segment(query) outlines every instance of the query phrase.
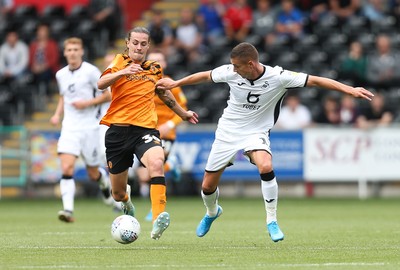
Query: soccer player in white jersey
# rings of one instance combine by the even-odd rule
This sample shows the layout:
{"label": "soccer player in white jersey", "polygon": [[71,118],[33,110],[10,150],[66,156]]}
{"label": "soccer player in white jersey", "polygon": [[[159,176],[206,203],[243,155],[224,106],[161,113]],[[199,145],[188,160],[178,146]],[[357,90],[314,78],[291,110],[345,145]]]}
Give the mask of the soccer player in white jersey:
{"label": "soccer player in white jersey", "polygon": [[64,54],[68,65],[61,69],[56,74],[56,78],[59,89],[60,95],[59,101],[55,112],[49,121],[54,125],[59,124],[63,116],[61,132],[57,147],[57,150],[61,163],[62,176],[60,182],[60,188],[63,206],[63,210],[58,212],[58,216],[61,221],[70,222],[74,221],[73,213],[74,209],[75,183],[73,176],[77,159],[81,155],[85,163],[88,175],[91,181],[97,181],[107,204],[113,204],[114,201],[110,193],[110,184],[107,172],[100,166],[105,163],[102,159],[100,140],[99,121],[101,116],[100,105],[111,100],[111,96],[109,91],[102,91],[98,89],[97,82],[101,74],[98,68],[87,62],[83,61],[84,50],[82,40],[78,38],[73,37],[64,40]]}
{"label": "soccer player in white jersey", "polygon": [[176,81],[166,78],[159,81],[156,86],[161,89],[168,89],[180,86],[212,81],[216,83],[228,83],[230,90],[228,104],[219,120],[214,142],[208,158],[203,179],[201,194],[207,211],[197,228],[197,236],[202,237],[208,232],[213,221],[221,215],[223,210],[218,204],[219,191],[218,186],[221,175],[227,166],[232,165],[236,154],[239,150],[243,150],[250,162],[256,165],[260,174],[262,193],[265,205],[267,230],[272,240],[276,242],[284,239],[284,235],[277,224],[277,209],[278,187],[272,164],[272,156],[269,138],[269,133],[277,119],[283,98],[290,88],[307,87],[316,87],[334,90],[360,98],[371,100],[373,93],[361,87],[352,87],[331,79],[286,70],[278,66],[273,67],[259,63],[258,53],[255,47],[248,43],[241,43],[231,50],[231,64],[223,65],[212,70],[195,73]]}

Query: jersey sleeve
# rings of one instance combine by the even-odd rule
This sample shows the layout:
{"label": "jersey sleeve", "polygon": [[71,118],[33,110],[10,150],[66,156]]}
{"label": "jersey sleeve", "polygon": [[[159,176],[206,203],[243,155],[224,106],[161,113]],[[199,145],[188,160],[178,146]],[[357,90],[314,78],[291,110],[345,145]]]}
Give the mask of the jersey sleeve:
{"label": "jersey sleeve", "polygon": [[233,65],[223,65],[221,66],[216,68],[211,71],[211,78],[213,82],[217,83],[226,82],[235,74],[233,68],[234,70]]}
{"label": "jersey sleeve", "polygon": [[131,62],[128,56],[121,54],[117,54],[113,60],[108,66],[102,73],[100,77],[104,75],[109,73],[113,73],[118,71],[124,68],[130,64]]}
{"label": "jersey sleeve", "polygon": [[308,79],[308,74],[286,70],[280,67],[276,67],[273,69],[276,69],[279,73],[279,78],[284,88],[288,89],[293,88],[305,87]]}
{"label": "jersey sleeve", "polygon": [[98,90],[98,91],[101,95],[102,91],[103,90],[98,89],[97,82],[99,79],[101,75],[101,73],[99,69],[97,67],[93,66],[92,72],[91,70],[89,77],[90,75],[90,83],[93,88],[94,89]]}
{"label": "jersey sleeve", "polygon": [[60,70],[56,72],[55,76],[59,93],[61,96],[64,95],[62,88],[61,81],[61,70]]}

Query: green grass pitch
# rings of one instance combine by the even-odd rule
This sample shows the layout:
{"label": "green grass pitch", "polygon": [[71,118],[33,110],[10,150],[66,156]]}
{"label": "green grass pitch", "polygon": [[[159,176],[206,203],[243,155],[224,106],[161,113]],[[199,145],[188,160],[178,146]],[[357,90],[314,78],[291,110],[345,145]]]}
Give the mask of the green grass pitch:
{"label": "green grass pitch", "polygon": [[285,234],[285,240],[277,243],[271,241],[265,229],[264,207],[261,199],[236,199],[220,198],[220,203],[224,209],[224,213],[213,225],[209,233],[204,238],[198,238],[195,234],[196,226],[204,214],[204,208],[200,196],[193,198],[169,197],[167,209],[171,216],[171,225],[159,241],[150,239],[151,224],[143,220],[149,209],[149,201],[142,199],[133,199],[137,210],[137,217],[143,229],[138,240],[132,244],[126,245],[119,244],[112,239],[110,233],[111,222],[118,214],[114,212],[99,199],[77,199],[75,206],[76,223],[68,225],[57,220],[57,212],[61,206],[61,200],[0,200],[0,269],[247,269],[400,269],[400,199],[370,199],[363,201],[355,199],[298,199],[280,198],[278,214],[280,227]]}

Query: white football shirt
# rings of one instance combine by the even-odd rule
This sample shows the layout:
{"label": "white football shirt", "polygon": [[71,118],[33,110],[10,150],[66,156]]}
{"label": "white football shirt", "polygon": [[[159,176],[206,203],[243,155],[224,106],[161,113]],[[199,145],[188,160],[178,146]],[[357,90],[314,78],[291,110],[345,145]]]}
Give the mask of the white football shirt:
{"label": "white football shirt", "polygon": [[294,88],[303,87],[307,84],[308,75],[304,73],[299,73],[286,70],[278,66],[273,67],[264,65],[264,73],[256,80],[250,81],[242,77],[234,71],[234,66],[230,64],[221,66],[212,70],[211,75],[212,80],[216,83],[226,82],[230,88],[230,96],[222,115],[219,120],[216,135],[219,139],[228,139],[232,136],[268,132],[273,126],[278,118],[283,98],[289,88]]}
{"label": "white football shirt", "polygon": [[100,77],[101,73],[99,69],[93,65],[87,62],[83,62],[79,68],[71,71],[68,66],[61,69],[56,73],[57,84],[58,84],[60,95],[62,95],[64,99],[64,117],[62,123],[62,128],[70,130],[80,130],[98,128],[101,115],[100,105],[90,107],[83,109],[77,109],[71,104],[75,101],[82,100],[90,100],[97,96],[102,94],[102,91],[97,88],[97,82]]}

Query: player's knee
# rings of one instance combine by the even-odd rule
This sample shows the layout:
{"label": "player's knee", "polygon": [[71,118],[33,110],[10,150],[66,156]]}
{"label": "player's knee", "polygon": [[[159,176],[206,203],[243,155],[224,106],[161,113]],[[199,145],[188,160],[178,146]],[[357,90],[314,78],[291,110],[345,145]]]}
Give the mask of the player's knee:
{"label": "player's knee", "polygon": [[160,157],[161,158],[155,158],[150,160],[148,166],[148,168],[154,172],[160,172],[160,174],[163,170],[164,164],[164,159]]}
{"label": "player's knee", "polygon": [[62,174],[69,175],[73,175],[74,171],[74,165],[72,164],[63,164],[62,166],[61,164]]}
{"label": "player's knee", "polygon": [[208,194],[212,194],[217,188],[217,186],[209,183],[203,183],[202,185],[202,189],[203,193]]}
{"label": "player's knee", "polygon": [[263,163],[258,166],[259,168],[259,170],[261,174],[266,173],[268,173],[272,171],[273,170],[272,165],[270,162],[265,162]]}

